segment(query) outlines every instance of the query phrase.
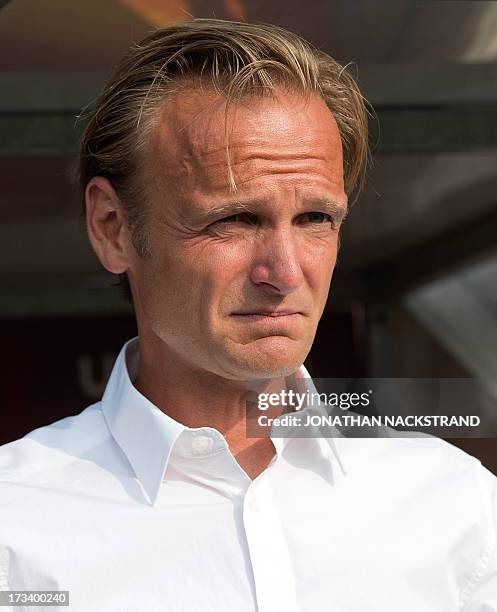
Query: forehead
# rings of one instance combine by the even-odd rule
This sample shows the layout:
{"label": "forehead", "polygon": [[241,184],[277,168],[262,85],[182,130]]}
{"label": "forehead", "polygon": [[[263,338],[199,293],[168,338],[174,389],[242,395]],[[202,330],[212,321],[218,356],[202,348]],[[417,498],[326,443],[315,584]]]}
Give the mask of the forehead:
{"label": "forehead", "polygon": [[323,171],[331,174],[335,183],[343,180],[342,150],[339,132],[332,114],[322,99],[316,93],[308,96],[281,91],[270,97],[248,97],[231,105],[227,111],[225,97],[212,91],[184,90],[166,100],[157,115],[151,137],[149,165],[154,175],[207,188],[228,189],[226,138],[229,143],[230,158],[237,182],[247,180],[261,171],[261,166],[270,164],[273,171],[288,169],[292,171],[309,162],[322,166]]}

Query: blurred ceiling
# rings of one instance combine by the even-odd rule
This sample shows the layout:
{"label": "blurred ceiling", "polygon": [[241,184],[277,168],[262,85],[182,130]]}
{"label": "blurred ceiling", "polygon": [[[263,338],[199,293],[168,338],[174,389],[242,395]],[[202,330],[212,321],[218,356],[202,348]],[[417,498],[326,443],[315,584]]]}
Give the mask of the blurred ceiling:
{"label": "blurred ceiling", "polygon": [[151,29],[195,17],[211,17],[265,21],[278,24],[298,32],[342,62],[488,62],[497,59],[497,4],[491,1],[465,0],[397,0],[314,0],[305,3],[287,0],[118,0],[87,0],[83,3],[72,0],[51,0],[47,3],[36,0],[9,0],[3,8],[0,23],[0,70],[44,70],[61,71],[110,70],[131,42],[139,40]]}
{"label": "blurred ceiling", "polygon": [[75,116],[94,99],[117,61],[131,44],[138,41],[151,29],[193,17],[212,17],[266,21],[294,29],[343,63],[351,63],[363,90],[377,112],[378,122],[372,121],[376,145],[367,188],[352,209],[344,229],[338,268],[335,274],[335,299],[361,298],[368,300],[392,299],[433,278],[440,277],[469,262],[494,256],[497,246],[497,3],[482,1],[313,0],[309,2],[245,0],[87,0],[83,2],[64,0],[9,0],[0,9],[0,151],[2,170],[0,177],[0,276],[4,288],[0,311],[19,308],[20,301],[10,300],[15,291],[79,289],[101,285],[106,277],[88,245],[79,215],[79,204],[71,183],[77,139]]}

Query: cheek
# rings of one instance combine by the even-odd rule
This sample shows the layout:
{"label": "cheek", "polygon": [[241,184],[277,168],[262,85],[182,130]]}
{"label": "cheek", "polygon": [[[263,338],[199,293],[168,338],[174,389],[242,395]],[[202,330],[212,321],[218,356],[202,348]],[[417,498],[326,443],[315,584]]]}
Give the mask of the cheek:
{"label": "cheek", "polygon": [[327,286],[330,280],[336,263],[337,255],[337,236],[320,243],[314,243],[306,250],[303,264],[309,284],[315,289],[319,290]]}
{"label": "cheek", "polygon": [[204,275],[202,280],[204,287],[202,294],[206,312],[208,309],[214,317],[224,314],[234,306],[239,305],[244,293],[247,280],[249,276],[250,264],[246,253],[240,254],[233,253],[229,248],[220,252],[210,254],[209,266],[205,268]]}
{"label": "cheek", "polygon": [[157,308],[165,304],[182,319],[190,318],[191,322],[206,325],[208,319],[220,311],[224,312],[226,303],[234,302],[243,285],[247,267],[247,250],[236,248],[234,244],[220,243],[213,243],[208,245],[195,245],[196,248],[178,248],[166,255],[162,255],[159,262],[155,263],[147,273],[147,280],[150,291],[154,294]]}
{"label": "cheek", "polygon": [[158,322],[163,321],[169,317],[175,317],[177,309],[174,304],[180,293],[177,286],[171,287],[172,278],[170,278],[168,271],[163,269],[159,269],[155,265],[147,267],[141,277],[141,299],[144,312],[148,320],[152,322]]}
{"label": "cheek", "polygon": [[165,253],[158,253],[154,250],[151,258],[142,258],[136,262],[135,271],[136,284],[139,294],[139,298],[144,315],[150,321],[158,322],[176,318],[181,314],[181,309],[186,310],[190,303],[188,297],[195,285],[187,276],[182,268],[183,263],[180,258],[174,258]]}

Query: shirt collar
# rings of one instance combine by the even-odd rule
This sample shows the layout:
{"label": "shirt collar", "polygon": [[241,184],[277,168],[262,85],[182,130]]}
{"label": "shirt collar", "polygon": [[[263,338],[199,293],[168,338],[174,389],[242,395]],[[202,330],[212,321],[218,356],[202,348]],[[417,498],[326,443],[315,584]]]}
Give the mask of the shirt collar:
{"label": "shirt collar", "polygon": [[[152,505],[156,502],[161,484],[175,443],[184,431],[190,429],[170,417],[151,402],[134,387],[133,383],[138,367],[138,338],[134,337],[125,343],[116,360],[102,399],[102,411],[111,434],[127,458]],[[307,389],[312,393],[318,393],[306,368],[302,365],[293,376],[301,388]],[[345,470],[338,455],[333,436],[341,436],[336,429],[332,437],[324,437],[326,449],[333,454],[344,474]],[[288,440],[272,440],[280,449]]]}

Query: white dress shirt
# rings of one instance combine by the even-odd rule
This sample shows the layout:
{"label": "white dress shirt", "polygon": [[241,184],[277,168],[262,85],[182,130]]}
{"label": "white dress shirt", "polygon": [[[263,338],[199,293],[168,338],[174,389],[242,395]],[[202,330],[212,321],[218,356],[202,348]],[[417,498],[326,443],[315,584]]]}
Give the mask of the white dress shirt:
{"label": "white dress shirt", "polygon": [[[122,347],[101,401],[74,415],[33,431],[21,439],[0,447],[0,590],[69,590],[71,612],[425,612],[497,612],[496,478],[474,458],[438,438],[272,438],[277,452],[269,466],[253,482],[237,463],[220,432],[210,427],[190,429],[167,416],[136,390],[132,382],[136,373],[138,344],[136,338]],[[298,374],[309,377],[302,366]]]}

